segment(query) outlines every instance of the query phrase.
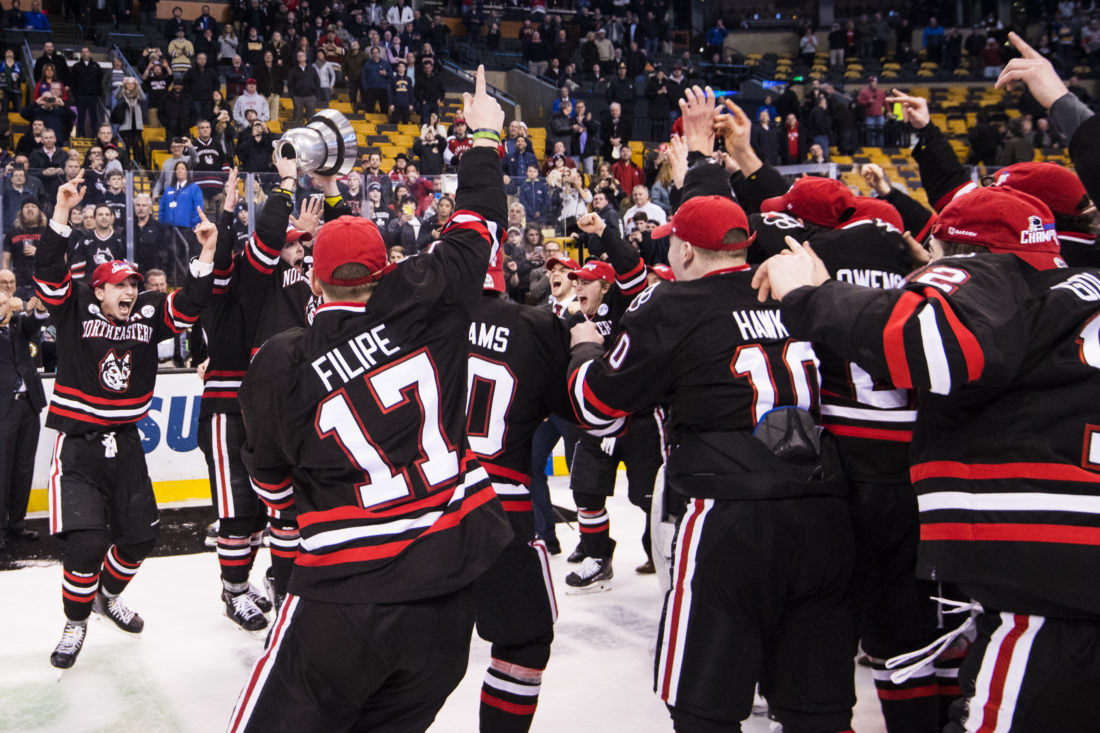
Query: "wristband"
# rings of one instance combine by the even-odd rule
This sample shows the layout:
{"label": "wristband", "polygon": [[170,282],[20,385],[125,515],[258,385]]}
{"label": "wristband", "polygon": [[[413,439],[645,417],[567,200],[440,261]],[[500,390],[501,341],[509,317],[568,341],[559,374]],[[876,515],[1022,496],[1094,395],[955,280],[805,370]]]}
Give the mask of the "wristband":
{"label": "wristband", "polygon": [[486,128],[476,130],[472,136],[473,140],[486,139],[491,140],[499,145],[501,138],[499,132]]}
{"label": "wristband", "polygon": [[285,180],[291,180],[295,182],[296,185],[297,181],[297,178],[293,176],[286,176],[280,178],[280,183]]}

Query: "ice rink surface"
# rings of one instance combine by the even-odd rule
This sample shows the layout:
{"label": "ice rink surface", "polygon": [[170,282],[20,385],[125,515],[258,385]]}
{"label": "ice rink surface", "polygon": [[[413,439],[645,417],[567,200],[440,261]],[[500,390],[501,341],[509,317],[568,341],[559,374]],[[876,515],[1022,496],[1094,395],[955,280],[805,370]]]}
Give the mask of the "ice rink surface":
{"label": "ice rink surface", "polygon": [[[0,572],[0,731],[48,733],[208,733],[224,730],[235,701],[254,660],[261,654],[265,631],[254,635],[241,630],[225,618],[215,553],[149,558],[124,595],[127,604],[142,615],[147,623],[141,636],[132,636],[93,616],[84,647],[75,666],[59,678],[48,659],[64,625],[60,592],[61,568],[56,564]],[[564,578],[574,567],[564,559],[578,541],[575,526],[557,525],[564,553],[550,559],[560,613],[551,658],[544,679],[532,732],[667,733],[673,730],[667,711],[651,690],[654,648],[662,598],[656,577],[635,575],[634,568],[645,560],[639,540],[644,515],[626,501],[625,476],[621,473],[617,496],[609,501],[612,535],[618,540],[611,591],[576,596],[565,594]],[[429,729],[434,733],[476,732],[481,681],[489,659],[489,645],[474,636],[468,673]],[[852,727],[859,733],[881,733],[884,729],[869,670],[857,666],[858,702]],[[551,478],[552,499],[558,506],[573,507],[565,476]],[[770,731],[771,723],[764,717],[753,717],[742,728],[747,733]],[[263,550],[252,574],[255,583],[269,559]]]}

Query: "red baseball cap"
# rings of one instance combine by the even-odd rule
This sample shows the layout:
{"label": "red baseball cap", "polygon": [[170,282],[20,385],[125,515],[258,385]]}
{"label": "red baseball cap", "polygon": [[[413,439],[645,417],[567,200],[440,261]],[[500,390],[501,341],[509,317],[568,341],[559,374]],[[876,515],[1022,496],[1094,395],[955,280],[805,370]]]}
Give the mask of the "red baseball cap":
{"label": "red baseball cap", "polygon": [[[318,232],[313,249],[313,271],[321,282],[340,287],[352,287],[379,280],[387,264],[387,250],[377,226],[369,219],[348,215],[344,215],[333,221],[325,223]],[[369,274],[363,277],[351,279],[336,278],[332,274],[340,265],[355,263],[365,265]]]}
{"label": "red baseball cap", "polygon": [[845,226],[858,221],[879,219],[889,224],[901,232],[905,231],[904,223],[900,214],[894,206],[883,200],[870,197],[856,196],[854,200],[855,213],[845,222]]}
{"label": "red baseball cap", "polygon": [[747,236],[746,240],[732,244],[723,244],[723,238],[731,229],[742,229],[749,235],[750,230],[747,218],[742,208],[730,198],[716,195],[694,197],[682,203],[670,220],[653,231],[651,237],[656,240],[673,234],[696,247],[711,250],[736,250],[748,247],[756,235]]}
{"label": "red baseball cap", "polygon": [[855,197],[847,187],[839,180],[810,176],[806,176],[795,181],[791,188],[782,196],[765,199],[761,204],[761,212],[781,211],[819,226],[835,228],[848,219],[848,211],[855,206]]}
{"label": "red baseball cap", "polygon": [[251,77],[250,77],[245,80],[246,85],[251,84],[256,84],[258,83],[256,79]]}
{"label": "red baseball cap", "polygon": [[1034,196],[1005,187],[993,186],[978,189],[955,199],[942,210],[932,232],[932,236],[942,240],[987,247],[991,252],[1014,254],[1038,269],[1049,269],[1066,266],[1060,255],[1060,245],[1055,227],[1053,214],[1045,204]]}
{"label": "red baseball cap", "polygon": [[580,269],[580,265],[574,260],[566,256],[560,257],[552,257],[546,261],[546,269],[548,272],[553,269],[556,265],[562,265],[572,271]]}
{"label": "red baseball cap", "polygon": [[658,265],[647,266],[647,270],[657,275],[658,278],[662,280],[671,282],[676,280],[675,275],[671,268],[667,265],[663,264],[656,264]]}
{"label": "red baseball cap", "polygon": [[91,283],[93,288],[102,286],[106,284],[117,284],[130,277],[136,277],[143,282],[145,277],[130,264],[123,260],[115,260],[103,263],[96,267],[93,273]]}
{"label": "red baseball cap", "polygon": [[311,241],[313,238],[313,234],[307,231],[291,228],[287,230],[286,235],[285,244],[290,244],[298,241],[307,242]]}
{"label": "red baseball cap", "polygon": [[[1080,216],[1089,205],[1088,195],[1078,176],[1063,166],[1054,163],[1038,162],[1027,162],[1008,166],[997,172],[994,186],[1002,186],[1034,196],[1044,203],[1057,215]],[[1089,234],[1087,226],[1074,233]]]}
{"label": "red baseball cap", "polygon": [[568,273],[569,279],[590,281],[603,280],[609,283],[614,283],[616,275],[614,268],[609,263],[599,260],[590,260],[582,267]]}

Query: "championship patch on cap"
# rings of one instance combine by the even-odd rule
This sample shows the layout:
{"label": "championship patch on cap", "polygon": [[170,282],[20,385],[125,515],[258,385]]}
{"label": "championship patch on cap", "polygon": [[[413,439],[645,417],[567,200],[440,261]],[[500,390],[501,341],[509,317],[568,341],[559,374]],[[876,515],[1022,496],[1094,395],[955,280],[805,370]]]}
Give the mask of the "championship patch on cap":
{"label": "championship patch on cap", "polygon": [[575,280],[593,281],[600,280],[610,283],[614,282],[615,278],[615,270],[609,263],[599,260],[591,260],[582,267],[574,270],[568,273],[569,278]]}
{"label": "championship patch on cap", "polygon": [[983,246],[995,253],[1012,253],[1039,269],[1047,269],[1066,266],[1060,255],[1060,246],[1052,212],[1044,203],[1034,196],[1007,187],[991,186],[957,197],[942,210],[931,234],[940,240]]}
{"label": "championship patch on cap", "polygon": [[[743,209],[729,197],[713,196],[696,196],[683,203],[668,222],[656,228],[651,235],[654,240],[670,236],[672,234],[696,247],[711,250],[738,250],[749,246],[756,235],[749,236],[750,231],[748,221]],[[723,242],[728,232],[738,228],[745,232],[747,238],[738,242],[727,244]]]}
{"label": "championship patch on cap", "polygon": [[144,277],[128,262],[121,260],[113,260],[99,265],[93,272],[91,283],[93,287],[100,287],[106,284],[117,284],[130,277],[137,277],[140,281],[144,281]]}

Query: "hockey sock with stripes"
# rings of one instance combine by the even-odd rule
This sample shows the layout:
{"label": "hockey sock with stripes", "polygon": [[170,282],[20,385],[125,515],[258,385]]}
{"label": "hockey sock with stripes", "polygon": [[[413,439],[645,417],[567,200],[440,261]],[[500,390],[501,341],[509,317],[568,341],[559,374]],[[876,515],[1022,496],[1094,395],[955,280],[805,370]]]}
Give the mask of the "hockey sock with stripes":
{"label": "hockey sock with stripes", "polygon": [[247,581],[253,560],[253,555],[250,546],[250,538],[246,535],[235,535],[223,536],[223,531],[220,527],[217,539],[217,553],[223,582],[236,584]]}
{"label": "hockey sock with stripes", "polygon": [[144,560],[152,550],[154,545],[153,540],[145,543],[124,546],[112,545],[107,551],[103,561],[102,588],[106,595],[115,596],[121,594],[135,575]]}
{"label": "hockey sock with stripes", "polygon": [[298,552],[299,534],[296,522],[292,520],[280,519],[272,519],[270,525],[270,544],[271,564],[276,592],[286,594],[290,575]]}
{"label": "hockey sock with stripes", "polygon": [[74,621],[84,621],[90,616],[92,603],[99,588],[104,552],[111,542],[105,530],[75,530],[67,532],[64,536],[64,551],[62,593],[64,611],[67,619]]}
{"label": "hockey sock with stripes", "polygon": [[959,680],[959,670],[965,658],[969,643],[954,647],[935,659],[934,663],[936,675],[938,699],[939,719],[941,726],[946,725],[950,719],[949,711],[953,703],[959,700],[962,696]]}
{"label": "hockey sock with stripes", "polygon": [[609,557],[612,552],[609,517],[605,507],[601,506],[592,507],[578,504],[578,522],[581,535],[581,543],[586,555],[592,557]]}
{"label": "hockey sock with stripes", "polygon": [[260,529],[253,532],[249,537],[250,557],[251,563],[250,561],[249,568],[251,569],[253,563],[263,543],[263,530]]}
{"label": "hockey sock with stripes", "polygon": [[937,680],[932,663],[921,668],[912,676],[900,684],[892,682],[890,678],[891,671],[886,670],[882,660],[872,659],[872,675],[888,733],[937,733],[942,727],[939,723],[939,701]]}
{"label": "hockey sock with stripes", "polygon": [[519,647],[510,647],[494,644],[492,659],[483,682],[480,707],[480,733],[525,733],[529,730],[537,707],[542,675],[549,658],[552,630],[544,638]]}

